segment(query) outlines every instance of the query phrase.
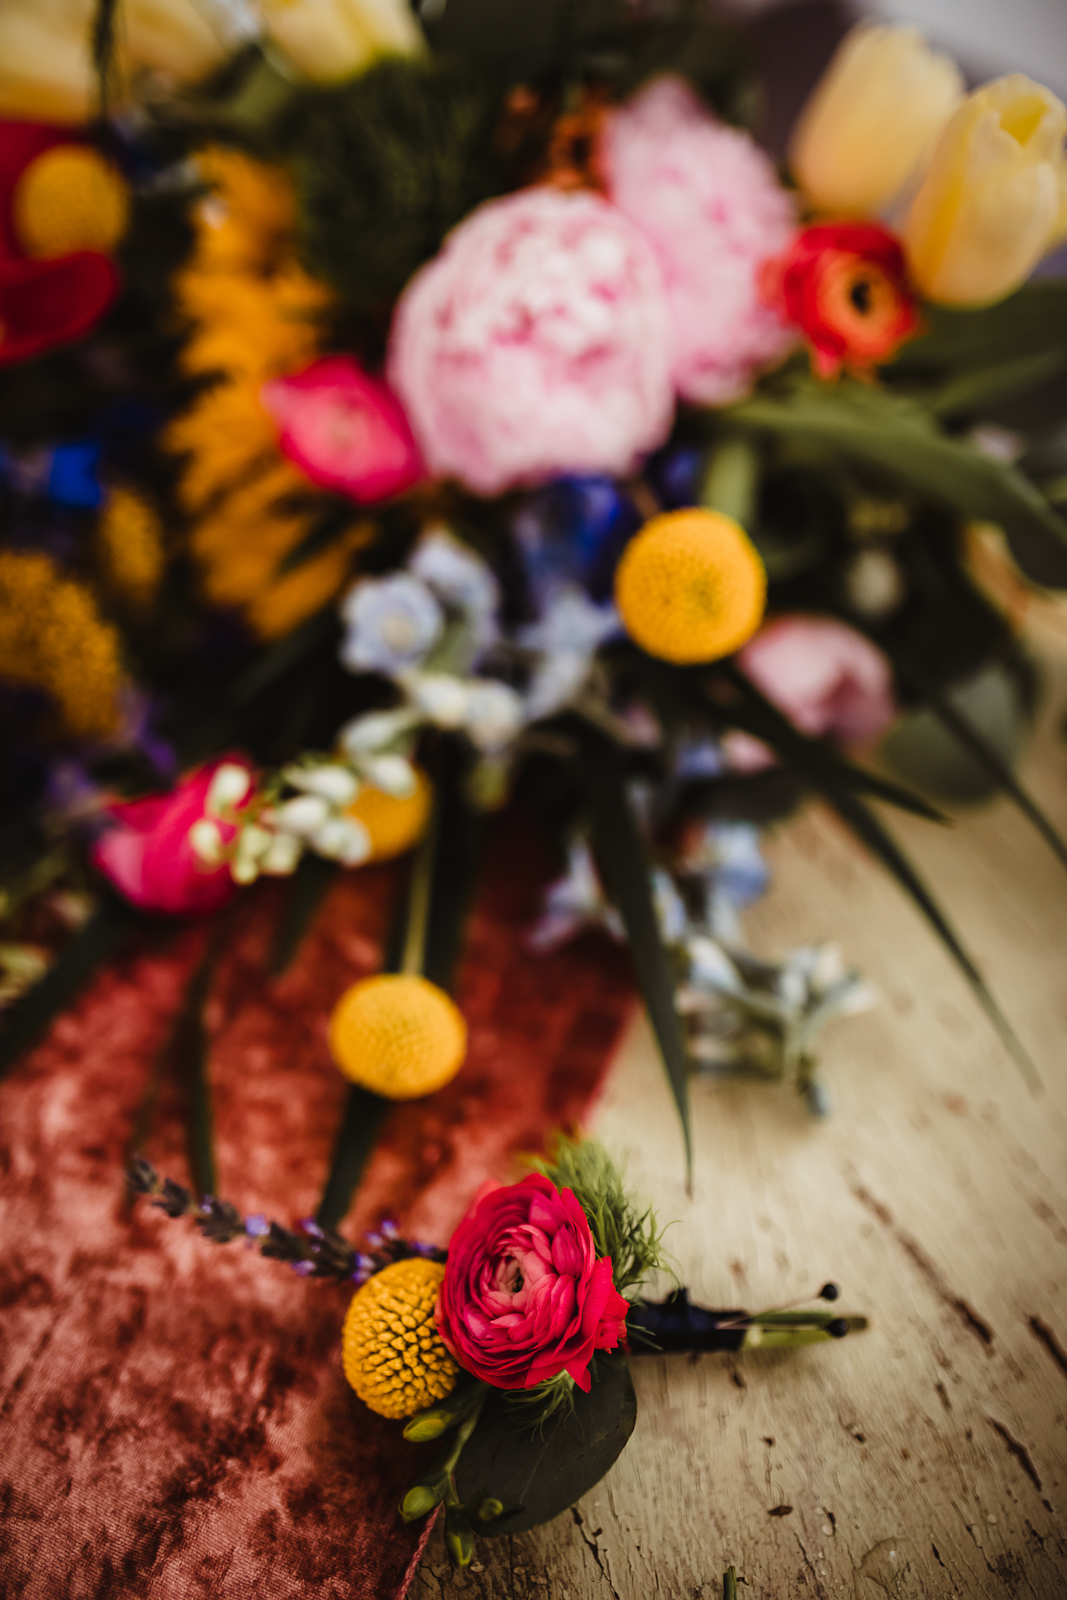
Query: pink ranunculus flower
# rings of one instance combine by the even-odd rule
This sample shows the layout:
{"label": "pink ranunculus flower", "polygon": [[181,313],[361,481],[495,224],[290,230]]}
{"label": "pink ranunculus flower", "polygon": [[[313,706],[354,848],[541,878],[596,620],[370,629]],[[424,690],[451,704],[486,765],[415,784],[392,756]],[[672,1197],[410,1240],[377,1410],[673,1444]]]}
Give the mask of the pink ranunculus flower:
{"label": "pink ranunculus flower", "polygon": [[500,1389],[530,1388],[566,1370],[584,1392],[591,1388],[587,1367],[595,1350],[616,1348],[624,1334],[628,1303],[614,1288],[610,1258],[597,1259],[588,1220],[571,1189],[558,1190],[546,1176],[535,1174],[511,1186],[484,1185],[449,1243],[447,1268],[437,1302],[436,1317],[441,1338],[460,1364],[480,1379]]}
{"label": "pink ranunculus flower", "polygon": [[798,336],[760,295],[759,270],[763,262],[784,252],[797,226],[793,202],[779,183],[771,161],[744,132],[724,126],[706,110],[679,77],[667,76],[658,78],[606,120],[597,152],[609,197],[646,236],[654,248],[665,283],[672,328],[672,374],[678,394],[699,404],[724,404],[747,393],[756,371],[783,358]]}
{"label": "pink ranunculus flower", "polygon": [[536,186],[481,205],[453,231],[440,253],[414,276],[398,301],[390,340],[388,376],[404,404],[430,470],[487,496],[570,472],[627,476],[668,435],[673,413],[667,317],[662,281],[650,246],[626,218],[599,196]]}
{"label": "pink ranunculus flower", "polygon": [[261,400],[279,428],[279,447],[313,482],[346,495],[363,504],[374,503],[407,490],[424,476],[423,464],[402,407],[385,383],[366,374],[352,357],[341,355],[322,358],[297,375],[270,380],[261,390]]}
{"label": "pink ranunculus flower", "polygon": [[767,624],[739,653],[738,664],[754,685],[806,735],[830,738],[846,746],[868,744],[887,730],[897,715],[890,664],[874,644],[841,621],[821,616],[785,615]]}
{"label": "pink ranunculus flower", "polygon": [[[112,824],[96,839],[91,852],[92,863],[130,903],[142,910],[172,914],[209,914],[225,905],[237,890],[227,865],[205,866],[190,841],[190,830],[205,817],[209,791],[219,767],[236,768],[248,772],[251,791],[251,768],[241,757],[226,757],[196,770],[169,793],[113,803],[107,809]],[[212,816],[222,846],[228,844],[237,830],[233,823]]]}

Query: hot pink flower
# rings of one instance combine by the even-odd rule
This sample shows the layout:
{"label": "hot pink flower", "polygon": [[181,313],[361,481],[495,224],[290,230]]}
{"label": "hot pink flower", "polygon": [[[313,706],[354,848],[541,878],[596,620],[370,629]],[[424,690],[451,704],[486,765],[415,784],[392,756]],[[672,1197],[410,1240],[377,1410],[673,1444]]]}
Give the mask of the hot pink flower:
{"label": "hot pink flower", "polygon": [[416,274],[399,299],[391,336],[388,371],[432,472],[456,478],[478,493],[489,495],[570,472],[626,476],[669,432],[673,412],[665,304],[659,272],[647,242],[618,211],[598,196],[538,186],[480,206],[453,231],[439,255]]}
{"label": "hot pink flower", "polygon": [[872,643],[844,623],[824,616],[786,615],[765,626],[741,651],[737,661],[747,676],[802,732],[815,737],[830,737],[846,745],[868,743],[883,734],[897,716],[889,662]]}
{"label": "hot pink flower", "polygon": [[539,1173],[511,1186],[485,1185],[453,1235],[436,1310],[437,1324],[443,1341],[463,1367],[488,1384],[504,1389],[530,1388],[566,1370],[584,1392],[591,1388],[587,1367],[595,1349],[615,1349],[623,1335],[628,1304],[613,1286],[611,1259],[597,1259],[588,1221],[571,1189],[560,1190]]}
{"label": "hot pink flower", "polygon": [[644,234],[654,248],[665,283],[672,328],[672,371],[676,389],[685,399],[702,404],[722,404],[745,394],[757,369],[781,359],[797,338],[776,310],[762,301],[757,280],[761,262],[784,251],[796,227],[793,203],[777,179],[772,163],[746,134],[717,122],[679,77],[661,77],[607,119],[597,153],[610,198]]}
{"label": "hot pink flower", "polygon": [[314,482],[367,505],[402,492],[423,477],[423,465],[402,408],[385,384],[367,375],[351,357],[341,355],[322,358],[296,376],[274,379],[263,386],[260,398],[280,429],[279,448]]}
{"label": "hot pink flower", "polygon": [[[223,907],[237,890],[227,866],[205,867],[190,844],[189,831],[205,814],[206,803],[214,774],[222,764],[251,770],[240,757],[227,757],[197,770],[170,793],[110,804],[108,811],[113,823],[94,843],[91,856],[94,865],[130,903],[143,910],[175,914],[206,914]],[[236,830],[233,824],[213,818],[223,844],[230,842]]]}

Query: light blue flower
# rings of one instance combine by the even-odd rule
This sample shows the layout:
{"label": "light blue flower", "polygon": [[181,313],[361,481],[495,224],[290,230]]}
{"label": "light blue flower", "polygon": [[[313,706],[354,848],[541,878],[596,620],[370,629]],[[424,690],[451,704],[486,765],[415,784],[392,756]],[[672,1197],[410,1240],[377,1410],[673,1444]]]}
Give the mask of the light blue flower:
{"label": "light blue flower", "polygon": [[440,638],[444,620],[442,610],[430,589],[417,578],[407,573],[398,573],[379,579],[363,579],[349,591],[341,605],[341,615],[348,629],[340,651],[341,663],[352,672],[371,671],[395,674],[419,665]]}
{"label": "light blue flower", "polygon": [[550,715],[568,702],[584,683],[596,650],[607,639],[621,631],[618,614],[613,604],[597,605],[577,586],[569,585],[554,591],[537,623],[520,628],[517,637],[520,645],[542,657],[533,672],[527,695],[527,712],[531,719]]}

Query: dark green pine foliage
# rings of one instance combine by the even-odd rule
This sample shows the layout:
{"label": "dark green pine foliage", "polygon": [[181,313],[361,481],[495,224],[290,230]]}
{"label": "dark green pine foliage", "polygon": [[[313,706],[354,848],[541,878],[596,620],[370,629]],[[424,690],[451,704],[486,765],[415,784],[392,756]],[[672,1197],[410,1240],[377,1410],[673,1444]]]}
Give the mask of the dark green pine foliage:
{"label": "dark green pine foliage", "polygon": [[329,282],[352,308],[365,313],[387,309],[414,271],[437,251],[445,234],[478,203],[507,187],[506,171],[491,137],[500,112],[500,92],[464,66],[440,61],[388,59],[339,88],[309,92],[296,111],[289,151],[299,202],[299,246],[307,270]]}

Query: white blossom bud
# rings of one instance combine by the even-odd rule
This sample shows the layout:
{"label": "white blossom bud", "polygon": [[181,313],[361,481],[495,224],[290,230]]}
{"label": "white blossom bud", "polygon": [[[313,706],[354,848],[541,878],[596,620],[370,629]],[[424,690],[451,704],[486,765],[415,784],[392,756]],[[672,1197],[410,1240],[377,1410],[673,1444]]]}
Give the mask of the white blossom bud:
{"label": "white blossom bud", "polygon": [[318,796],[341,810],[354,800],[359,790],[359,780],[348,768],[335,764],[303,769],[294,767],[285,770],[284,777],[292,786],[309,794]]}
{"label": "white blossom bud", "polygon": [[326,801],[319,795],[302,795],[281,804],[272,814],[272,819],[278,827],[302,836],[308,836],[323,825],[329,818],[331,809]]}
{"label": "white blossom bud", "polygon": [[221,861],[223,853],[223,842],[218,828],[215,823],[206,817],[202,817],[190,827],[188,838],[190,845],[201,863],[210,867],[217,866]]}
{"label": "white blossom bud", "polygon": [[259,863],[263,873],[274,875],[290,875],[295,869],[302,853],[302,842],[295,834],[287,832],[278,832],[272,836],[272,842]]}
{"label": "white blossom bud", "polygon": [[369,754],[390,744],[407,732],[419,721],[418,714],[408,706],[389,711],[370,713],[355,719],[344,726],[339,732],[339,746],[346,756],[353,759]]}
{"label": "white blossom bud", "polygon": [[219,766],[212,778],[205,803],[205,811],[209,816],[222,817],[245,798],[251,786],[251,776],[245,767],[227,762]]}
{"label": "white blossom bud", "polygon": [[336,859],[346,866],[354,866],[366,860],[371,854],[372,844],[368,829],[354,818],[336,817],[326,822],[311,838],[310,843],[319,854],[329,859]]}
{"label": "white blossom bud", "polygon": [[453,729],[461,727],[466,721],[470,699],[468,685],[458,677],[446,674],[413,674],[407,682],[408,691],[419,710],[439,727]]}
{"label": "white blossom bud", "polygon": [[416,792],[418,782],[415,770],[410,762],[401,756],[389,755],[371,759],[363,763],[363,773],[367,782],[394,798],[407,798]]}

